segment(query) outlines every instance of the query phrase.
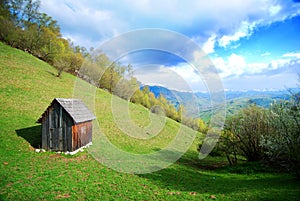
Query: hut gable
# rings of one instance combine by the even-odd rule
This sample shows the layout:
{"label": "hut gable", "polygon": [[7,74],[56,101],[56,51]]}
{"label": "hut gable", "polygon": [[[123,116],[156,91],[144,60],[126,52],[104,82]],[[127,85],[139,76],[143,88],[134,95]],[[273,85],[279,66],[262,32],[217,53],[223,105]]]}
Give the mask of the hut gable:
{"label": "hut gable", "polygon": [[37,122],[42,124],[42,148],[49,150],[58,151],[73,151],[92,142],[92,120],[97,119],[93,114],[80,99],[73,99],[55,98],[50,105],[37,121]]}
{"label": "hut gable", "polygon": [[44,117],[47,113],[48,111],[55,103],[56,102],[67,112],[76,124],[84,122],[89,121],[96,119],[96,118],[93,114],[81,100],[77,99],[71,99],[59,98],[55,98],[52,102],[51,104],[41,116],[38,120],[37,123],[42,123],[43,116]]}

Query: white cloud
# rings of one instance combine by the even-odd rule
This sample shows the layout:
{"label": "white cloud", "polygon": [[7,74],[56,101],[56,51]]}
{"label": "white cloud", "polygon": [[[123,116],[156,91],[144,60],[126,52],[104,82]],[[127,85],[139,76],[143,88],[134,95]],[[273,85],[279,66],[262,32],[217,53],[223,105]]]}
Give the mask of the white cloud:
{"label": "white cloud", "polygon": [[291,53],[286,53],[281,56],[281,58],[277,59],[274,60],[270,62],[269,67],[269,68],[273,69],[277,69],[289,67],[291,68],[295,67],[298,68],[299,71],[300,67],[300,52],[289,52]]}
{"label": "white cloud", "polygon": [[234,66],[232,67],[236,69],[241,69],[241,70],[245,67],[246,63],[244,58],[241,56],[235,54],[231,54],[229,58],[228,57],[228,62],[232,65],[230,66]]}
{"label": "white cloud", "polygon": [[223,58],[219,57],[212,59],[213,62],[215,66],[219,71],[222,78],[233,76],[252,75],[264,73],[268,74],[268,72],[270,73],[275,70],[286,69],[291,69],[296,68],[300,66],[300,53],[285,53],[287,54],[283,54],[281,58],[275,59],[269,62],[268,61],[264,62],[254,62],[250,63],[246,61],[244,57],[240,55],[232,54],[227,58]]}
{"label": "white cloud", "polygon": [[216,40],[216,35],[214,34],[210,37],[209,37],[207,41],[203,44],[202,48],[205,53],[209,54],[214,52],[214,48]]}
{"label": "white cloud", "polygon": [[257,23],[257,22],[250,23],[246,21],[242,21],[239,28],[238,28],[234,34],[230,35],[225,35],[221,37],[218,41],[218,43],[221,47],[225,47],[229,45],[231,43],[239,40],[244,37],[249,36],[251,35],[253,30]]}
{"label": "white cloud", "polygon": [[173,71],[180,76],[189,83],[193,83],[202,82],[201,76],[196,73],[195,74],[195,69],[191,66],[185,63],[182,63],[175,66],[169,67],[169,69]]}
{"label": "white cloud", "polygon": [[282,56],[283,57],[293,57],[299,59],[300,59],[300,52],[298,53],[287,53]]}
{"label": "white cloud", "polygon": [[263,72],[263,71],[268,69],[269,64],[267,63],[259,62],[261,63],[255,62],[257,63],[251,63],[247,64],[247,68],[246,73],[251,74],[259,74]]}
{"label": "white cloud", "polygon": [[[256,88],[260,89],[271,88],[278,88],[286,86],[291,87],[295,86],[296,80],[294,75],[297,75],[297,69],[299,69],[300,63],[300,59],[295,59],[298,53],[288,53],[283,55],[279,59],[275,59],[269,62],[248,62],[242,55],[232,54],[226,58],[219,57],[212,59],[213,64],[218,70],[225,87],[232,89],[252,89]],[[145,84],[165,86],[165,87],[182,91],[203,91],[207,90],[203,72],[196,73],[195,69],[190,65],[186,63],[180,63],[174,66],[156,65],[149,65],[139,66],[134,75],[138,78],[138,80]]]}
{"label": "white cloud", "polygon": [[289,63],[290,61],[290,59],[277,59],[272,61],[271,60],[269,67],[273,70],[279,69],[281,67]]}
{"label": "white cloud", "polygon": [[245,73],[247,65],[245,60],[242,56],[234,54],[232,54],[225,60],[220,57],[213,59],[212,60],[215,66],[220,72],[220,76],[224,78],[225,77],[243,75],[241,74]]}
{"label": "white cloud", "polygon": [[224,87],[229,89],[232,90],[247,90],[251,89],[251,90],[255,89],[260,90],[269,90],[274,89],[278,90],[279,89],[284,90],[287,88],[291,88],[297,86],[297,74],[289,72],[286,72],[274,75],[270,75],[260,74],[250,76],[234,77],[229,78],[223,80]]}
{"label": "white cloud", "polygon": [[170,89],[176,89],[185,91],[189,91],[190,87],[182,76],[180,76],[175,72],[173,70],[169,69],[162,65],[143,65],[145,66],[140,66],[134,70],[134,75],[138,80],[144,84],[149,85],[155,85],[162,86],[166,87]]}
{"label": "white cloud", "polygon": [[212,54],[214,51],[214,47],[211,46],[212,42],[210,36],[216,36],[214,45],[218,44],[219,46],[224,47],[236,48],[239,45],[235,44],[231,46],[233,42],[237,42],[242,38],[251,36],[253,32],[257,27],[262,26],[268,26],[272,23],[282,21],[300,14],[300,4],[296,4],[291,1],[279,1],[267,0],[263,1],[239,1],[246,4],[240,5],[233,1],[233,5],[232,9],[226,10],[226,7],[222,8],[220,14],[223,18],[215,18],[215,24],[217,25],[211,27],[210,31],[210,35],[205,43],[206,44],[210,44],[209,49]]}
{"label": "white cloud", "polygon": [[[291,68],[295,66],[299,69],[300,65],[300,59],[276,59],[278,60],[274,60],[269,64],[269,68],[273,70],[276,70],[277,69],[290,67]],[[295,73],[297,73],[296,71]]]}
{"label": "white cloud", "polygon": [[[279,22],[300,14],[300,4],[293,3],[292,0],[231,0],[225,1],[213,0],[209,1],[199,0],[181,1],[183,0],[141,0],[137,1],[133,0],[124,0],[116,2],[109,0],[94,1],[70,0],[42,0],[41,5],[41,11],[46,13],[58,21],[64,36],[72,39],[77,44],[88,47],[98,47],[99,43],[109,39],[116,35],[136,29],[145,28],[159,28],[168,29],[182,33],[195,40],[203,49],[208,54],[214,53],[216,45],[228,48],[239,45],[239,39],[251,36],[258,26],[267,26],[275,22]],[[234,77],[238,78],[244,75],[254,75],[269,71],[282,69],[290,65],[300,65],[300,53],[288,53],[279,58],[272,61],[258,62],[247,62],[247,58],[242,55],[232,54],[226,58],[219,57],[211,59],[219,71],[222,78]],[[165,82],[174,79],[173,85],[180,87],[180,77],[190,81],[190,83],[197,83],[197,77],[193,76],[192,68],[188,68],[183,65],[177,66],[154,68],[155,70],[138,74],[145,80],[155,77],[159,80],[147,80],[152,83]],[[270,52],[265,52],[260,56],[269,56]],[[136,41],[134,42],[145,43],[145,41]],[[117,44],[119,47],[123,44]]]}
{"label": "white cloud", "polygon": [[196,91],[205,90],[206,88],[204,84],[202,79],[199,74],[195,73],[193,67],[186,63],[181,63],[175,66],[154,65],[150,65],[140,66],[135,69],[134,76],[140,81],[144,84],[162,86],[166,87],[170,89],[174,89],[182,91]]}
{"label": "white cloud", "polygon": [[260,55],[260,56],[264,57],[269,56],[272,54],[269,52],[265,52]]}
{"label": "white cloud", "polygon": [[271,6],[269,9],[270,16],[274,16],[279,13],[280,9],[281,11],[281,6],[279,5],[273,5],[275,6]]}
{"label": "white cloud", "polygon": [[56,20],[61,27],[62,32],[64,36],[74,40],[75,43],[80,45],[89,47],[93,46],[93,47],[97,46],[100,41],[103,41],[108,39],[115,35],[123,32],[122,30],[126,29],[127,25],[125,21],[121,20],[116,16],[112,10],[103,9],[99,9],[90,5],[90,2],[74,1],[68,1],[53,0],[49,1],[42,1],[41,6],[41,10],[51,16]]}
{"label": "white cloud", "polygon": [[[299,14],[300,10],[299,6],[295,6],[292,1],[280,0],[275,2],[274,0],[242,0],[231,0],[225,1],[213,0],[209,1],[199,0],[184,1],[178,0],[168,0],[164,1],[158,0],[142,0],[138,1],[130,0],[124,0],[117,3],[107,0],[96,1],[66,0],[42,0],[41,5],[41,10],[56,19],[62,27],[63,34],[76,35],[82,37],[75,40],[83,43],[88,40],[95,42],[102,41],[119,34],[138,28],[163,28],[178,31],[191,37],[197,37],[206,38],[207,42],[205,47],[209,52],[213,52],[213,33],[221,46],[228,46],[231,42],[236,41],[251,34],[253,30],[256,26],[267,25],[277,21],[283,20],[289,17]],[[194,34],[187,30],[193,30]]]}

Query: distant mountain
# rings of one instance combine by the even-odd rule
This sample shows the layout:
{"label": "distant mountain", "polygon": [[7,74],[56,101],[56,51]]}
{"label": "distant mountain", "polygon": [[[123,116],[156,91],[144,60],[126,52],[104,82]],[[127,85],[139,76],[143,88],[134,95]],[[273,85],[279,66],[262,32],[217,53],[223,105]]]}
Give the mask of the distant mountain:
{"label": "distant mountain", "polygon": [[[193,111],[201,105],[207,105],[209,100],[209,93],[207,97],[203,96],[204,98],[198,97],[197,94],[194,94],[190,92],[183,92],[175,90],[172,90],[165,87],[159,86],[148,86],[150,91],[154,93],[155,97],[159,97],[160,95],[161,94],[177,108],[178,108],[179,104],[183,104],[189,114],[189,115],[196,116],[200,113],[199,112],[195,113],[191,112]],[[144,89],[145,86],[140,87]]]}
{"label": "distant mountain", "polygon": [[[199,92],[195,93],[189,92],[185,92],[174,90],[169,89],[165,87],[159,86],[148,86],[150,91],[157,97],[161,94],[168,100],[176,107],[180,104],[184,105],[189,115],[196,117],[200,117],[205,120],[209,120],[212,112],[216,113],[215,108],[211,105],[210,94],[206,92]],[[246,107],[250,104],[255,104],[262,107],[267,108],[271,105],[270,104],[276,100],[285,100],[289,99],[290,94],[288,90],[275,91],[267,90],[263,91],[255,90],[250,90],[246,91],[225,91],[226,101],[226,107],[227,115],[231,115],[236,113],[242,108]]]}
{"label": "distant mountain", "polygon": [[250,90],[246,91],[227,91],[225,92],[226,96],[226,100],[230,100],[239,98],[243,98],[248,97],[248,98],[261,97],[271,97],[275,99],[285,99],[289,97],[289,92],[286,90],[266,90],[262,91],[258,90]]}

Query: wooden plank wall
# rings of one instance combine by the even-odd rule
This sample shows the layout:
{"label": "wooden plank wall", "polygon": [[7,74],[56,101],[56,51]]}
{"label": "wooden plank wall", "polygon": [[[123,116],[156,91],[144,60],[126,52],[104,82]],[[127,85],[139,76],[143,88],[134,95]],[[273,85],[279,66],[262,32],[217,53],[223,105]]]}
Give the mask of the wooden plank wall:
{"label": "wooden plank wall", "polygon": [[62,108],[59,104],[55,103],[54,102],[53,106],[48,108],[48,110],[42,120],[42,148],[47,150],[58,151],[72,151],[72,129],[73,121],[70,117]]}
{"label": "wooden plank wall", "polygon": [[89,143],[92,142],[92,121],[88,121],[90,122],[85,122],[78,124],[74,125],[72,128],[72,147],[73,151],[83,146],[84,146]]}
{"label": "wooden plank wall", "polygon": [[91,142],[92,142],[92,121],[80,123],[74,125],[74,121],[70,116],[58,103],[54,103],[51,108],[50,106],[42,120],[42,148],[47,150],[56,151],[74,151],[79,148]]}

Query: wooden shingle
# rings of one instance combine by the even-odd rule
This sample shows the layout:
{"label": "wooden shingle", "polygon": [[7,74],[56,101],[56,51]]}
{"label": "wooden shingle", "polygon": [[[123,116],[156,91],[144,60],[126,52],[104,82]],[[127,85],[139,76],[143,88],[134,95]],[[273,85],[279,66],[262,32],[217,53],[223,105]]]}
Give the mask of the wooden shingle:
{"label": "wooden shingle", "polygon": [[49,107],[51,107],[56,100],[62,107],[70,116],[74,121],[76,123],[80,123],[96,119],[96,118],[94,115],[81,100],[77,99],[71,99],[59,98],[55,98],[50,105],[46,110],[41,116],[38,120],[37,123],[41,123],[43,117],[47,111]]}

